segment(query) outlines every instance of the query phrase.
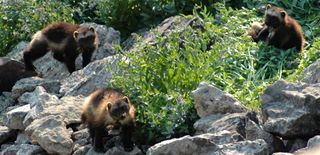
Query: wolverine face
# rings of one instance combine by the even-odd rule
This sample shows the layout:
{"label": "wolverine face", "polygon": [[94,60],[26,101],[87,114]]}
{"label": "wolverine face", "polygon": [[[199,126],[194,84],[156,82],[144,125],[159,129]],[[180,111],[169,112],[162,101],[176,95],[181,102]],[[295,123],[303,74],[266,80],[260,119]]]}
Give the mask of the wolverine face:
{"label": "wolverine face", "polygon": [[96,33],[94,28],[92,27],[89,28],[85,27],[81,27],[76,31],[75,31],[73,35],[75,39],[79,46],[80,47],[84,49],[94,47],[95,45]]}
{"label": "wolverine face", "polygon": [[107,107],[109,112],[110,112],[111,117],[116,120],[121,120],[125,119],[129,112],[129,99],[127,97],[123,97],[123,98],[117,100],[113,103],[111,103],[109,102]]}
{"label": "wolverine face", "polygon": [[275,28],[277,28],[282,25],[286,16],[287,15],[285,11],[281,9],[276,7],[272,7],[271,5],[268,5],[267,8],[265,15],[265,24],[270,27]]}

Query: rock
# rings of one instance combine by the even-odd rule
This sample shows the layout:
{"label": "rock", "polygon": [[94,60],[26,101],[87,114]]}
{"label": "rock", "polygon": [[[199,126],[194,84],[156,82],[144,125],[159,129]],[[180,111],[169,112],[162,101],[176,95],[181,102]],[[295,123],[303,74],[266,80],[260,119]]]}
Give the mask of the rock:
{"label": "rock", "polygon": [[[78,97],[68,96],[64,97],[59,100],[56,96],[52,95],[49,94],[45,92],[39,93],[38,94],[36,89],[36,91],[32,93],[31,92],[29,96],[34,96],[38,101],[33,102],[33,106],[26,116],[22,123],[26,126],[27,126],[34,120],[40,118],[52,115],[58,115],[64,118],[64,122],[68,125],[75,123],[79,123],[81,122],[80,118],[82,105],[84,101],[84,97],[76,96]],[[40,86],[38,92],[43,88],[41,87]],[[30,97],[31,99],[34,97]]]}
{"label": "rock", "polygon": [[15,141],[15,144],[31,144],[31,140],[30,139],[24,132],[20,132],[19,134],[18,132],[18,135]]}
{"label": "rock", "polygon": [[1,102],[0,107],[0,113],[3,113],[8,107],[13,106],[17,103],[16,102],[11,96],[11,92],[2,92],[2,95],[0,95],[0,104]]}
{"label": "rock", "polygon": [[281,140],[280,140],[271,134],[263,130],[263,128],[253,120],[257,120],[256,119],[250,120],[253,118],[247,115],[252,113],[250,112],[248,113],[237,113],[229,114],[221,115],[223,114],[210,115],[202,118],[195,122],[194,127],[196,130],[196,134],[213,133],[214,133],[226,130],[233,133],[237,133],[242,136],[240,137],[243,139],[249,140],[253,141],[259,139],[263,139],[267,144],[269,152],[280,151],[285,150],[284,145]]}
{"label": "rock", "polygon": [[23,50],[27,47],[28,43],[29,42],[23,41],[20,42],[5,56],[15,60],[19,61],[23,60]]}
{"label": "rock", "polygon": [[18,108],[12,110],[6,113],[3,119],[5,125],[11,129],[18,129],[23,130],[25,129],[25,125],[24,127],[23,122],[24,118],[26,115],[30,110],[30,104],[29,104],[22,106]]}
{"label": "rock", "polygon": [[201,117],[207,116],[211,114],[222,113],[222,114],[231,113],[236,113],[245,112],[246,110],[241,104],[241,103],[234,98],[231,94],[226,93],[215,87],[204,82],[201,82],[198,87],[197,89],[192,92],[195,102],[195,107],[197,111],[197,114]]}
{"label": "rock", "polygon": [[302,139],[295,139],[293,140],[289,140],[286,145],[288,152],[292,153],[307,146],[307,141],[306,141]]}
{"label": "rock", "polygon": [[234,114],[230,114],[220,115],[221,114],[207,116],[200,119],[194,123],[194,127],[196,130],[196,134],[210,133],[214,133],[225,130],[232,132],[236,132],[240,134],[241,136],[245,138],[246,137],[245,128],[247,121],[246,113],[232,113]]}
{"label": "rock", "polygon": [[0,145],[9,140],[10,139],[14,139],[16,136],[16,131],[13,130],[8,128],[9,127],[4,126],[0,126]]}
{"label": "rock", "polygon": [[318,83],[320,83],[320,59],[318,59],[318,60],[310,65],[304,70],[303,75],[303,79],[300,81],[307,83],[313,84]]}
{"label": "rock", "polygon": [[4,91],[11,91],[13,86],[14,86],[17,81],[23,78],[30,77],[34,75],[36,75],[36,73],[27,71],[26,72],[24,64],[20,62],[9,58],[1,57],[0,60],[0,94]]}
{"label": "rock", "polygon": [[111,80],[112,76],[111,71],[113,71],[115,67],[115,65],[118,59],[116,56],[110,56],[112,57],[105,58],[101,60],[98,60],[87,65],[84,69],[74,72],[66,79],[62,81],[62,85],[59,93],[65,96],[73,96],[82,95],[86,96],[88,95],[96,89],[105,87],[105,84],[109,82]]}
{"label": "rock", "polygon": [[263,128],[254,122],[250,120],[249,119],[246,123],[245,130],[246,135],[245,139],[248,140],[252,140],[263,139],[268,145],[268,149],[270,153],[278,151],[282,151],[285,150],[285,147],[282,141],[278,138],[267,132],[263,130]]}
{"label": "rock", "polygon": [[292,155],[294,154],[282,152],[278,152],[276,153],[271,154],[274,155]]}
{"label": "rock", "polygon": [[237,138],[233,137],[236,135],[228,131],[223,131],[213,134],[209,133],[192,137],[190,136],[186,136],[179,138],[172,139],[161,142],[149,148],[146,155],[159,155],[163,154],[178,155],[182,154],[187,155],[212,155],[217,154],[217,155],[222,153],[227,155],[242,154],[257,154],[266,155],[268,154],[267,145],[264,141],[260,139],[255,141],[239,141],[242,139],[239,139],[240,135],[236,136]]}
{"label": "rock", "polygon": [[73,142],[71,138],[71,134],[69,132],[66,128],[66,125],[63,120],[63,117],[59,116],[50,115],[50,116],[43,117],[39,119],[34,120],[25,130],[26,134],[30,137],[33,143],[37,143],[45,150],[50,154],[71,154],[73,147]]}
{"label": "rock", "polygon": [[86,139],[90,137],[89,132],[87,128],[80,130],[72,133],[72,139],[75,140]]}
{"label": "rock", "polygon": [[44,150],[39,146],[38,145],[24,144],[20,144],[18,145],[12,145],[8,147],[2,151],[0,153],[2,155],[33,155],[42,154],[46,154]]}
{"label": "rock", "polygon": [[68,125],[75,123],[81,123],[81,118],[82,106],[84,102],[84,97],[80,96],[75,96],[77,97],[71,96],[66,96],[60,99],[60,104],[56,106],[51,106],[47,108],[45,108],[43,112],[41,112],[38,118],[40,118],[53,115],[60,116],[62,117],[65,124]]}
{"label": "rock", "polygon": [[262,102],[261,109],[264,123],[263,126],[266,131],[285,138],[306,137],[310,137],[315,135],[320,132],[320,121],[316,118],[320,117],[320,104],[317,103],[320,99],[320,84],[307,84],[303,83],[291,84],[284,81],[279,80],[272,85],[267,88],[264,93],[261,97]]}
{"label": "rock", "polygon": [[143,155],[143,154],[139,148],[138,147],[134,147],[134,149],[132,151],[128,152],[124,151],[121,147],[121,149],[118,147],[114,147],[110,149],[104,154],[107,155]]}
{"label": "rock", "polygon": [[84,155],[90,150],[91,146],[92,145],[85,145],[87,146],[82,146],[80,147],[75,151],[74,152],[72,155]]}
{"label": "rock", "polygon": [[57,80],[52,80],[44,79],[37,77],[30,77],[32,78],[27,78],[19,80],[14,86],[12,89],[12,95],[14,99],[16,99],[26,92],[30,92],[34,91],[37,86],[41,86],[44,87],[47,92],[55,94],[58,94],[60,87],[60,82]]}
{"label": "rock", "polygon": [[234,143],[228,144],[223,145],[220,152],[223,152],[223,154],[228,155],[240,154],[257,155],[267,155],[269,154],[268,147],[265,141],[261,139],[257,139],[259,140],[251,141],[242,141]]}
{"label": "rock", "polygon": [[320,146],[320,135],[318,135],[308,140],[307,145],[308,148],[319,148]]}

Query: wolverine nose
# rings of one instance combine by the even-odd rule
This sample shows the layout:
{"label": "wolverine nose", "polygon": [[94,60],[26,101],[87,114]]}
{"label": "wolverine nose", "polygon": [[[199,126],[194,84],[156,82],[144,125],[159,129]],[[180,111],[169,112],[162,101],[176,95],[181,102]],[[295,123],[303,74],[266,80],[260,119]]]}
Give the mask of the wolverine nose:
{"label": "wolverine nose", "polygon": [[126,114],[122,114],[120,118],[120,119],[124,119],[126,116]]}

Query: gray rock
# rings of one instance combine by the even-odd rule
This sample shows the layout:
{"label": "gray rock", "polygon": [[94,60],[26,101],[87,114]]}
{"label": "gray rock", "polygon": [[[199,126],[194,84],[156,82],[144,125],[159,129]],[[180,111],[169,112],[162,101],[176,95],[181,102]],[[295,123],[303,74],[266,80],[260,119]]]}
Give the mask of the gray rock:
{"label": "gray rock", "polygon": [[72,135],[71,135],[73,140],[75,140],[86,139],[90,137],[89,133],[87,128],[83,129],[72,133]]}
{"label": "gray rock", "polygon": [[233,133],[237,133],[242,136],[240,137],[243,139],[249,140],[253,141],[259,139],[263,139],[267,144],[269,152],[279,151],[284,149],[284,145],[281,141],[271,134],[263,130],[263,129],[260,125],[253,121],[248,116],[249,113],[232,113],[234,114],[229,114],[221,115],[223,114],[210,115],[202,118],[195,122],[194,127],[196,130],[196,134],[213,133],[214,133],[226,130]]}
{"label": "gray rock", "polygon": [[[185,155],[217,155],[224,154],[228,155],[241,154],[262,154],[260,155],[268,154],[267,145],[264,141],[260,139],[255,141],[240,141],[239,135],[232,133],[228,131],[223,131],[213,134],[209,133],[192,137],[190,136],[186,136],[179,138],[172,139],[161,142],[149,148],[146,155],[159,155],[163,154],[178,155],[182,154]],[[235,139],[234,136],[239,137]]]}
{"label": "gray rock", "polygon": [[23,132],[19,132],[17,137],[15,141],[15,144],[31,144],[31,140],[30,137],[29,137]]}
{"label": "gray rock", "polygon": [[84,69],[74,72],[66,79],[62,81],[62,85],[60,91],[61,94],[65,96],[73,96],[82,95],[86,96],[88,95],[96,89],[105,87],[105,84],[109,82],[111,80],[112,76],[111,71],[113,71],[115,67],[115,63],[116,63],[118,59],[115,55],[104,59],[95,61],[86,66]]}
{"label": "gray rock", "polygon": [[[246,117],[246,113],[234,113],[232,114],[228,114],[222,115],[218,114],[218,116],[214,115],[210,115],[202,118],[197,121],[194,123],[194,127],[196,130],[196,134],[210,133],[214,133],[225,130],[232,132],[236,132],[239,133],[244,139],[246,136],[245,129],[248,118]],[[220,118],[217,117],[221,116],[220,117]]]}
{"label": "gray rock", "polygon": [[91,146],[92,145],[85,145],[87,146],[82,146],[78,148],[78,149],[74,151],[72,155],[84,155],[90,150]]}
{"label": "gray rock", "polygon": [[24,144],[20,144],[18,145],[12,145],[8,147],[2,151],[0,153],[2,155],[31,155],[42,154],[46,154],[44,150],[39,146],[38,145]]}
{"label": "gray rock", "polygon": [[320,59],[318,59],[318,60],[310,65],[304,70],[303,75],[303,79],[300,81],[312,84],[319,83],[320,83]]}
{"label": "gray rock", "polygon": [[60,102],[61,104],[55,106],[51,106],[47,108],[44,109],[43,112],[41,112],[38,118],[40,118],[53,115],[60,116],[62,117],[65,124],[68,125],[75,123],[81,123],[81,119],[82,106],[84,102],[84,97],[80,96],[75,96],[77,97],[71,96],[66,96],[62,98],[61,97]]}
{"label": "gray rock", "polygon": [[14,99],[15,99],[19,98],[22,94],[26,92],[30,92],[34,91],[37,86],[41,86],[44,87],[47,92],[51,93],[56,94],[59,92],[60,86],[60,82],[57,80],[52,80],[44,79],[37,77],[33,77],[29,78],[25,78],[20,80],[13,86],[12,91],[12,95]]}
{"label": "gray rock", "polygon": [[29,42],[23,41],[20,42],[5,56],[10,58],[13,59],[20,61],[23,60],[23,50],[27,47],[28,43]]}
{"label": "gray rock", "polygon": [[3,92],[0,96],[0,104],[1,102],[0,107],[0,113],[3,113],[8,107],[13,106],[17,103],[16,102],[11,96],[11,92]]}
{"label": "gray rock", "polygon": [[304,137],[308,137],[316,134],[320,132],[320,123],[317,118],[320,117],[320,104],[317,103],[320,99],[320,84],[307,84],[303,83],[291,84],[280,80],[276,82],[272,85],[267,88],[264,93],[261,97],[262,101],[261,109],[264,123],[263,126],[266,131],[285,138]]}
{"label": "gray rock", "polygon": [[19,103],[25,103],[30,104],[31,110],[28,112],[23,121],[24,126],[28,126],[35,118],[39,117],[40,113],[46,108],[50,107],[51,106],[56,106],[61,104],[61,103],[58,97],[54,95],[48,94],[45,89],[41,86],[38,86],[33,92],[29,92],[25,93],[18,99],[19,101]]}
{"label": "gray rock", "polygon": [[207,116],[211,114],[222,113],[222,114],[231,113],[237,113],[244,112],[247,110],[241,104],[241,103],[234,98],[231,94],[226,93],[215,87],[204,82],[201,82],[198,87],[197,89],[192,92],[195,102],[195,107],[197,111],[197,114],[201,117]]}
{"label": "gray rock", "polygon": [[276,137],[269,133],[263,130],[261,126],[260,126],[254,122],[250,120],[249,119],[246,123],[245,130],[246,135],[245,139],[248,140],[252,140],[263,139],[268,145],[268,149],[270,153],[273,152],[277,151],[281,151],[285,149],[285,147],[282,141]]}
{"label": "gray rock", "polygon": [[73,145],[73,141],[72,141],[70,132],[66,129],[66,125],[63,120],[63,118],[64,117],[51,115],[49,116],[34,120],[25,130],[26,134],[30,137],[33,143],[37,143],[45,150],[50,154],[70,154],[72,153]]}
{"label": "gray rock", "polygon": [[14,86],[17,81],[23,78],[30,77],[34,75],[36,75],[36,73],[28,71],[25,70],[25,67],[23,63],[6,57],[0,57],[0,94],[4,91],[11,91],[13,86]]}
{"label": "gray rock", "polygon": [[268,147],[267,143],[263,140],[262,139],[258,139],[254,141],[242,141],[234,143],[228,144],[223,145],[220,152],[223,152],[223,154],[228,155],[242,154],[255,155],[269,155]]}
{"label": "gray rock", "polygon": [[0,145],[7,141],[7,140],[12,139],[16,136],[16,132],[14,130],[10,129],[9,128],[4,126],[0,126]]}
{"label": "gray rock", "polygon": [[320,135],[318,135],[308,140],[307,145],[308,148],[313,148],[320,147]]}
{"label": "gray rock", "polygon": [[24,127],[23,122],[24,118],[26,115],[30,110],[30,105],[28,104],[23,106],[22,106],[12,110],[6,113],[3,119],[4,124],[11,129],[18,129],[23,130],[25,129],[25,125]]}
{"label": "gray rock", "polygon": [[294,155],[292,153],[278,152],[274,153],[271,155]]}
{"label": "gray rock", "polygon": [[298,150],[306,147],[307,145],[307,141],[306,141],[302,139],[296,139],[292,140],[288,140],[287,144],[286,145],[288,152],[292,153]]}

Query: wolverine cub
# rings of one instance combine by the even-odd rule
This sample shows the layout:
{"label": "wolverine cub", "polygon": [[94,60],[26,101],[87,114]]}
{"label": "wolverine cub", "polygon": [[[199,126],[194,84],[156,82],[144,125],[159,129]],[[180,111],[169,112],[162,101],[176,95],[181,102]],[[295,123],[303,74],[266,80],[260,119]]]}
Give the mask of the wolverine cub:
{"label": "wolverine cub", "polygon": [[135,109],[128,97],[119,91],[111,88],[107,88],[105,89],[98,89],[92,93],[87,97],[83,107],[83,111],[81,116],[82,122],[87,124],[94,149],[95,151],[100,152],[104,152],[103,137],[108,136],[108,129],[110,125],[113,126],[121,127],[121,137],[124,148],[126,151],[130,151],[133,149],[132,134],[136,125],[135,120]]}
{"label": "wolverine cub", "polygon": [[23,56],[27,71],[35,71],[35,67],[33,66],[32,62],[41,57],[45,55],[50,49],[53,53],[53,57],[57,60],[65,63],[70,73],[75,72],[75,61],[80,52],[83,58],[82,66],[84,67],[90,62],[93,53],[97,47],[99,43],[98,36],[94,28],[82,27],[73,24],[61,22],[62,23],[57,23],[51,24],[35,34],[32,39],[27,48],[23,51]]}
{"label": "wolverine cub", "polygon": [[[268,44],[266,45],[271,45],[278,48],[286,50],[287,49],[295,47],[298,51],[302,51],[305,43],[303,32],[301,27],[298,22],[287,14],[283,9],[269,5],[267,5],[265,13],[265,19],[264,23],[254,23],[252,27],[252,30],[247,34],[251,35],[254,41],[258,41],[260,40],[264,41]],[[256,33],[252,32],[255,31]]]}

